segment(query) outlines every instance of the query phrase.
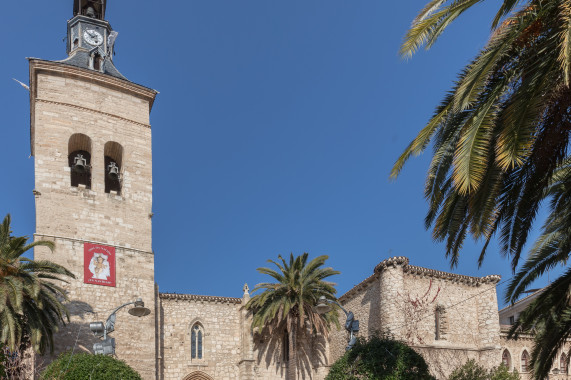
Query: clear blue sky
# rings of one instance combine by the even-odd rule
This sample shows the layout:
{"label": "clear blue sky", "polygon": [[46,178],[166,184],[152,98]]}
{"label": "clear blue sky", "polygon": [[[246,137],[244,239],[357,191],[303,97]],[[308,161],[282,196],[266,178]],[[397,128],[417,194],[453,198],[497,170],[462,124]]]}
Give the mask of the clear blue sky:
{"label": "clear blue sky", "polygon": [[[269,260],[291,253],[329,254],[328,264],[342,272],[336,279],[339,296],[371,274],[375,264],[390,256],[408,256],[412,264],[449,271],[442,244],[435,244],[422,224],[427,207],[423,197],[423,184],[430,152],[410,162],[396,183],[387,179],[395,159],[426,122],[460,70],[485,43],[496,2],[488,1],[472,10],[451,27],[431,51],[421,52],[406,62],[397,55],[402,36],[425,1],[335,0],[305,0],[127,1],[109,0],[107,18],[118,33],[115,64],[128,79],[160,91],[152,112],[154,192],[153,244],[155,253],[155,277],[161,291],[239,297],[245,281],[252,287],[265,279],[255,271]],[[65,58],[66,21],[72,16],[72,0],[60,1],[6,1],[2,3],[0,79],[2,185],[0,189],[0,217],[11,212],[16,235],[34,234],[33,158],[29,159],[29,95],[10,78],[28,82],[28,57],[56,60]],[[504,279],[510,278],[509,262],[499,256],[494,245],[482,269],[477,269],[476,260],[481,244],[467,243],[456,273],[478,276],[501,274]]]}

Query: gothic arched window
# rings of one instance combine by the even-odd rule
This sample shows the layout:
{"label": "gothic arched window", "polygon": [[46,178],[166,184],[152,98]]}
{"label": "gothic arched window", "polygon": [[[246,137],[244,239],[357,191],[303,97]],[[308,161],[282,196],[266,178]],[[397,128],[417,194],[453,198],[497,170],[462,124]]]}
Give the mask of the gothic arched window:
{"label": "gothic arched window", "polygon": [[509,349],[505,349],[502,354],[502,364],[509,369],[511,369],[511,355],[508,350]]}
{"label": "gothic arched window", "polygon": [[119,143],[110,141],[104,145],[104,164],[105,192],[109,193],[114,190],[117,194],[121,194],[121,173],[123,153],[123,147]]}
{"label": "gothic arched window", "polygon": [[71,186],[76,187],[83,184],[87,189],[91,189],[91,139],[84,134],[76,133],[71,136],[68,143],[68,163],[71,172],[70,175]]}
{"label": "gothic arched window", "polygon": [[524,350],[521,356],[521,371],[524,372],[528,372],[529,359],[529,355],[527,351],[528,350]]}
{"label": "gothic arched window", "polygon": [[204,330],[202,326],[198,323],[195,323],[191,329],[191,359],[202,359],[203,357]]}
{"label": "gothic arched window", "polygon": [[560,359],[560,367],[559,369],[560,373],[567,373],[567,357],[565,353],[562,353]]}

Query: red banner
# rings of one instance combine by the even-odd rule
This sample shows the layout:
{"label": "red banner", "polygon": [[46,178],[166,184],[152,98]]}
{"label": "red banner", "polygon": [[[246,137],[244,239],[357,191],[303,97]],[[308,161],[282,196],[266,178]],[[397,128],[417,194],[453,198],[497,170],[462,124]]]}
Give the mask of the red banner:
{"label": "red banner", "polygon": [[115,276],[115,248],[113,247],[93,244],[88,243],[84,243],[84,283],[115,287],[116,283]]}

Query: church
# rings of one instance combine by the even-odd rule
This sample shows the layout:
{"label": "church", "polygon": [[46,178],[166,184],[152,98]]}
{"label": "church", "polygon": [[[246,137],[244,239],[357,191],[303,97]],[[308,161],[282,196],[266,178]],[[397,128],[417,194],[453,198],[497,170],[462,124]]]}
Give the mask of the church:
{"label": "church", "polygon": [[[158,92],[126,79],[112,62],[117,34],[106,19],[106,0],[74,0],[72,17],[67,24],[67,58],[60,61],[29,59],[31,153],[34,158],[36,227],[34,239],[53,241],[56,247],[53,253],[44,247],[36,247],[34,254],[37,260],[50,260],[67,267],[77,278],[64,286],[69,297],[70,322],[56,336],[56,355],[67,350],[110,353],[125,361],[147,380],[285,380],[288,356],[282,346],[272,345],[259,334],[252,334],[249,315],[241,308],[250,298],[248,286],[244,285],[242,298],[162,293],[154,279],[154,253],[152,247],[152,158],[150,113]],[[524,337],[516,342],[506,340],[507,325],[517,317],[517,304],[498,313],[496,286],[500,276],[472,277],[437,271],[412,265],[405,256],[384,259],[371,271],[371,275],[340,298],[339,302],[360,320],[359,336],[367,336],[386,330],[423,354],[436,378],[445,379],[454,368],[471,358],[488,367],[504,364],[524,374],[529,371],[528,363],[532,345],[531,337]],[[324,379],[332,363],[344,353],[348,334],[334,329],[328,339],[317,337],[301,344],[304,353],[300,356],[298,379]],[[567,378],[567,361],[561,352],[562,360],[553,366],[558,377]],[[116,331],[96,323],[111,316],[118,327]],[[43,368],[53,357],[36,357],[36,368]]]}

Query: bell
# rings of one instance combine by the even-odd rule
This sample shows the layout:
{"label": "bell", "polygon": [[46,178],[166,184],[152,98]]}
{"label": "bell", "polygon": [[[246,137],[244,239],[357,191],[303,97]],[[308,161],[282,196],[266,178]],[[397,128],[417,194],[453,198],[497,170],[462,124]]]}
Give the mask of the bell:
{"label": "bell", "polygon": [[89,6],[86,11],[86,16],[93,18],[97,17],[96,16],[96,15],[95,11],[93,7]]}
{"label": "bell", "polygon": [[115,181],[119,179],[119,168],[115,162],[111,162],[108,166],[108,178]]}
{"label": "bell", "polygon": [[77,154],[77,155],[74,159],[74,163],[72,168],[75,172],[82,173],[86,172],[87,168],[87,161],[83,156],[82,154]]}

